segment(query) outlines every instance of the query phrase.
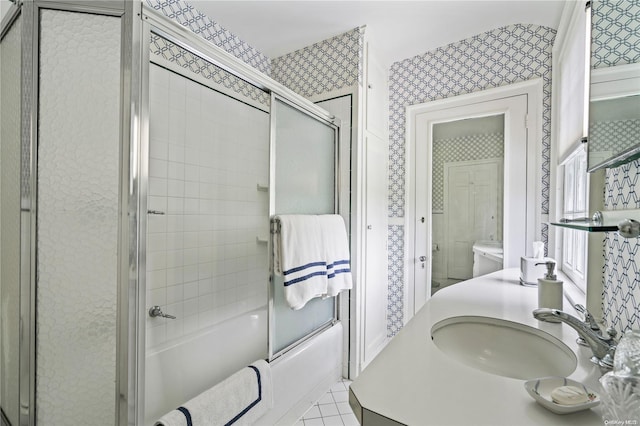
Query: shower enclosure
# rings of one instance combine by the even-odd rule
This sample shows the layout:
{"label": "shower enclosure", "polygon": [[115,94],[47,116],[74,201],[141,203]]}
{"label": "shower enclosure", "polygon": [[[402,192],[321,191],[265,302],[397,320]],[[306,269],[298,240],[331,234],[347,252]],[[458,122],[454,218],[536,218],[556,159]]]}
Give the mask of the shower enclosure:
{"label": "shower enclosure", "polygon": [[[152,424],[158,417],[258,358],[273,361],[276,404],[272,420],[283,418],[297,402],[278,397],[278,384],[289,381],[287,359],[305,356],[295,348],[315,343],[325,360],[306,367],[325,376],[340,374],[343,339],[337,300],[315,300],[301,311],[291,311],[284,304],[277,278],[270,275],[271,239],[270,216],[283,213],[348,213],[338,200],[338,123],[331,115],[181,26],[137,2],[27,1],[12,5],[2,22],[0,52],[1,192],[0,403],[3,425],[63,424]],[[300,399],[325,380],[319,377],[294,389]]]}

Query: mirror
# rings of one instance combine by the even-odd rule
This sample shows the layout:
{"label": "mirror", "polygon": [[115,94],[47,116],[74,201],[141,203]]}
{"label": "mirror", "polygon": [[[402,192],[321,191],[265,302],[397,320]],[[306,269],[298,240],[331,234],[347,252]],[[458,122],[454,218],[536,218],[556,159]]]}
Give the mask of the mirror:
{"label": "mirror", "polygon": [[640,158],[640,63],[640,55],[637,50],[640,26],[637,16],[640,12],[640,7],[634,2],[614,0],[592,0],[591,77],[589,115],[588,160],[588,172],[604,168],[615,167]]}

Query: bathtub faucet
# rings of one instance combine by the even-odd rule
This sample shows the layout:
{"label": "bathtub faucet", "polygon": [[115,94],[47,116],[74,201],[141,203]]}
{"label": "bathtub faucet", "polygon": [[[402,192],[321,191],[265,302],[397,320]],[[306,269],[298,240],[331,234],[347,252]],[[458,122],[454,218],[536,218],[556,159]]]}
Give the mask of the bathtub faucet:
{"label": "bathtub faucet", "polygon": [[533,316],[537,319],[543,321],[554,320],[562,322],[572,327],[590,348],[593,354],[591,361],[606,369],[613,369],[613,359],[616,346],[611,333],[607,332],[604,336],[598,331],[593,330],[588,324],[558,309],[553,309],[541,308],[533,311]]}

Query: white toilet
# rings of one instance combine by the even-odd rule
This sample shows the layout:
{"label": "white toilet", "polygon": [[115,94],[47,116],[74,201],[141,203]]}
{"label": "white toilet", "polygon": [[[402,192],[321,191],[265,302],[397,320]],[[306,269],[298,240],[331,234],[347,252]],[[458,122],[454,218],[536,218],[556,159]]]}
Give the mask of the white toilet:
{"label": "white toilet", "polygon": [[477,277],[483,275],[503,269],[503,246],[502,242],[494,241],[481,241],[483,240],[474,242],[472,249],[474,254],[473,273],[473,277]]}

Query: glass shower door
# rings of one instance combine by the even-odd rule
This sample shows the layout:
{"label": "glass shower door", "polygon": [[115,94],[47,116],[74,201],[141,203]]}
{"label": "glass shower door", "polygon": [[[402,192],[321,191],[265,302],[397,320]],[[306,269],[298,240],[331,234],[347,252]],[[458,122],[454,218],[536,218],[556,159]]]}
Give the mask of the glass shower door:
{"label": "glass shower door", "polygon": [[[272,124],[275,134],[272,151],[275,164],[272,168],[272,210],[272,214],[332,214],[337,211],[336,190],[336,176],[337,128],[332,124],[308,114],[277,98],[273,106]],[[321,299],[317,298],[310,301],[300,310],[292,310],[285,301],[283,278],[272,274],[272,320],[270,348],[272,356],[284,351],[289,347],[331,324],[336,317],[335,298]]]}
{"label": "glass shower door", "polygon": [[19,380],[20,314],[20,217],[21,213],[20,196],[21,163],[20,159],[21,139],[20,125],[21,95],[21,17],[19,16],[1,40],[1,71],[0,126],[1,152],[0,156],[1,186],[1,217],[0,249],[2,256],[1,260],[0,299],[0,377],[0,409],[12,424],[18,424],[20,392]]}

